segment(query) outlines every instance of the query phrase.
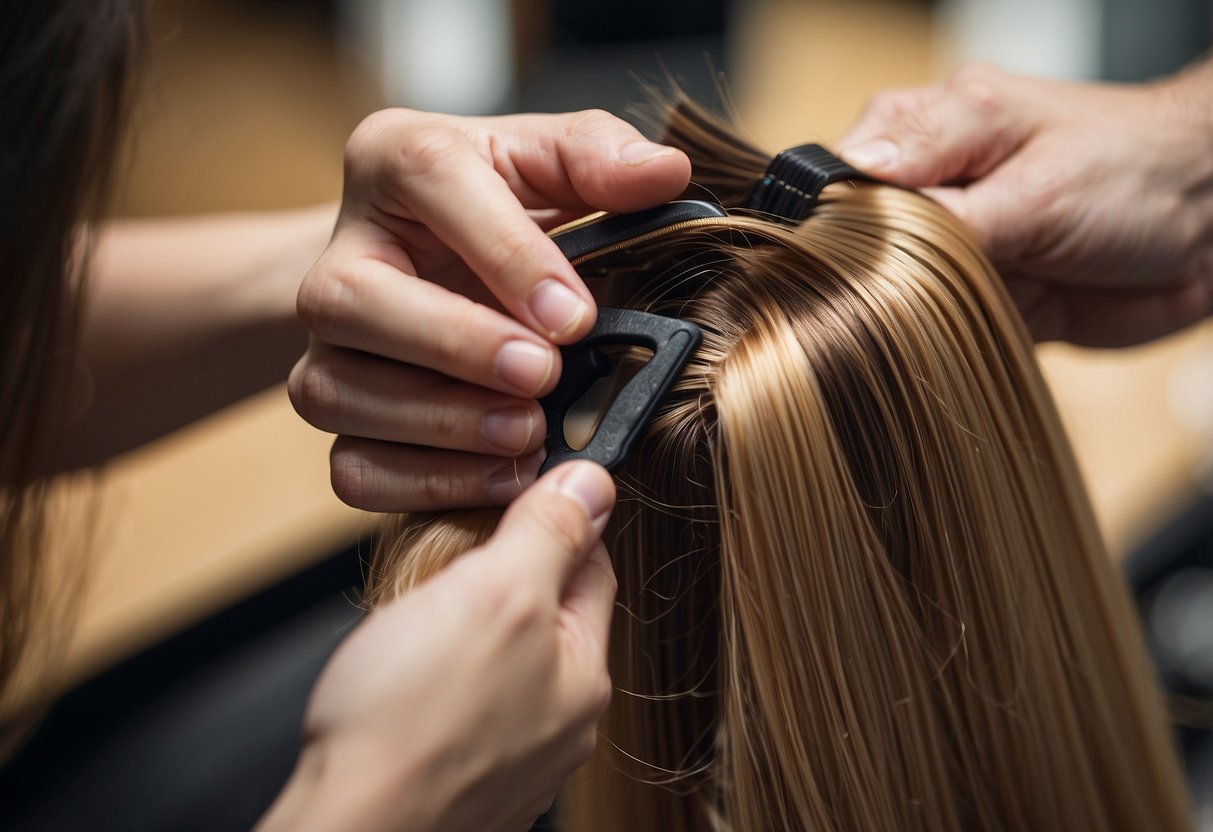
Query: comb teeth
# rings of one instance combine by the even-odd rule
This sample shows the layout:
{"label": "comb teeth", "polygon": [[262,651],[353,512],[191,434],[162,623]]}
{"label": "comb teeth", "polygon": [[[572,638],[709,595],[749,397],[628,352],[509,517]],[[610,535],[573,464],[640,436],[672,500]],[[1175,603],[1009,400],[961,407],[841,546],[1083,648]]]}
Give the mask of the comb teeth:
{"label": "comb teeth", "polygon": [[793,224],[804,220],[816,205],[821,192],[828,184],[847,179],[871,179],[817,144],[808,144],[785,150],[776,155],[769,164],[762,179],[756,185],[747,205],[749,209],[765,213]]}

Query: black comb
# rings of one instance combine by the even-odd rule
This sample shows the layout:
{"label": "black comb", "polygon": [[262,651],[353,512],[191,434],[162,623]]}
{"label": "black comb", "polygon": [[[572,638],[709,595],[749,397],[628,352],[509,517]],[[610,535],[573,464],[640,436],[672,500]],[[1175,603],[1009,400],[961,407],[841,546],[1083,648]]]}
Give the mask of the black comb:
{"label": "black comb", "polygon": [[[637,310],[601,307],[593,330],[581,341],[562,348],[562,373],[555,389],[540,401],[547,421],[546,458],[539,473],[571,459],[591,459],[614,473],[623,465],[646,430],[657,408],[698,347],[702,336],[698,327],[690,322]],[[728,216],[720,206],[698,201],[682,201],[631,214],[609,215],[552,235],[567,257],[579,260],[643,237],[647,239],[693,221],[722,219]],[[570,408],[588,391],[595,381],[611,372],[611,362],[599,348],[610,345],[629,345],[651,349],[654,355],[622,388],[603,415],[593,436],[582,450],[570,448],[563,427]]]}
{"label": "black comb", "polygon": [[851,179],[872,181],[871,177],[855,169],[818,144],[807,144],[785,150],[776,155],[769,164],[763,177],[755,186],[746,207],[769,215],[786,223],[795,224],[804,220],[816,205],[822,191],[826,186],[835,182]]}

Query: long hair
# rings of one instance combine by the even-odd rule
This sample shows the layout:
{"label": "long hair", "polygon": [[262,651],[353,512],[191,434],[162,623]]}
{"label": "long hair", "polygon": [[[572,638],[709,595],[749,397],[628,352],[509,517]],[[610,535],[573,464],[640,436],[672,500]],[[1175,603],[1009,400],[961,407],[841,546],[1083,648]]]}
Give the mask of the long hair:
{"label": "long hair", "polygon": [[[918,193],[875,184],[838,183],[804,222],[792,229],[742,211],[587,265],[628,284],[628,305],[694,321],[705,339],[620,478],[621,502],[605,535],[621,585],[609,656],[616,691],[595,757],[564,796],[565,827],[577,830],[1175,830],[1189,828],[1187,801],[1160,700],[1125,589],[1104,548],[1025,328],[990,264],[955,218]],[[455,512],[403,518],[381,539],[369,580],[371,603],[398,594],[487,536],[496,519],[493,512]],[[690,153],[698,189],[728,206],[740,206],[768,159],[699,109],[684,104],[673,110],[667,139]]]}
{"label": "long hair", "polygon": [[0,217],[0,458],[0,704],[12,695],[14,675],[29,656],[47,549],[47,503],[50,486],[43,476],[51,464],[64,423],[70,374],[76,370],[87,240],[86,222],[100,214],[127,106],[133,48],[140,30],[136,0],[0,0]]}

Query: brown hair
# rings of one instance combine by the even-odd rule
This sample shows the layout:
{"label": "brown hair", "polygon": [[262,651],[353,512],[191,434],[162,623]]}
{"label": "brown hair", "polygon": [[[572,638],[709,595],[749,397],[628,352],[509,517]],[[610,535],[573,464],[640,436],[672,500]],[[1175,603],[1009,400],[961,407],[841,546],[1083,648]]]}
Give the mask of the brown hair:
{"label": "brown hair", "polygon": [[[566,794],[566,826],[579,830],[965,830],[1120,830],[1189,828],[1187,802],[1160,701],[1127,595],[1103,547],[1027,333],[990,265],[953,216],[917,193],[879,185],[838,183],[804,223],[792,229],[744,212],[589,264],[621,279],[640,268],[628,305],[694,321],[706,337],[620,479],[621,501],[605,537],[621,584],[611,644],[611,671],[617,689],[595,758]],[[368,589],[373,603],[397,594],[484,538],[495,523],[492,511],[405,518],[379,542]],[[700,189],[735,207],[760,175],[767,159],[705,113],[684,104],[673,113],[668,139],[690,152]]]}
{"label": "brown hair", "polygon": [[81,224],[99,213],[118,143],[128,95],[132,46],[139,30],[138,4],[132,0],[37,0],[0,0],[0,177],[0,426],[0,703],[12,695],[14,674],[29,654],[47,544],[46,506],[50,487],[45,480],[65,418],[67,380],[76,367],[87,238]]}

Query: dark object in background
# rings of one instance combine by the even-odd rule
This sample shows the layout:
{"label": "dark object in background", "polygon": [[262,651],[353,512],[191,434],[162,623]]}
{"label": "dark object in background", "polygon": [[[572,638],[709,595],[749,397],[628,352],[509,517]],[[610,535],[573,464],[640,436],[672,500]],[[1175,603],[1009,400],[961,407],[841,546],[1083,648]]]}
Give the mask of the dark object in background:
{"label": "dark object in background", "polygon": [[1172,520],[1126,561],[1126,573],[1141,612],[1147,643],[1165,688],[1181,700],[1190,696],[1205,727],[1178,726],[1178,736],[1197,817],[1213,817],[1213,731],[1209,730],[1208,717],[1213,711],[1213,494],[1207,495]]}
{"label": "dark object in background", "polygon": [[552,0],[551,7],[553,28],[552,37],[554,46],[587,45],[674,38],[721,36],[726,27],[730,4],[729,0]]}
{"label": "dark object in background", "polygon": [[1173,73],[1205,54],[1213,37],[1213,4],[1206,0],[1103,0],[1102,15],[1102,56],[1101,78],[1121,82],[1138,82]]}
{"label": "dark object in background", "polygon": [[630,108],[644,98],[639,81],[664,85],[672,77],[695,99],[707,103],[719,100],[718,73],[727,73],[726,34],[734,3],[726,0],[551,0],[551,25],[546,44],[520,66],[515,111],[558,112],[599,108],[634,121]]}
{"label": "dark object in background", "polygon": [[27,745],[0,770],[0,828],[12,832],[77,832],[82,829],[121,832],[246,832],[262,815],[287,780],[298,754],[303,713],[312,685],[335,646],[362,615],[352,599],[363,581],[357,546],[242,603],[87,682],[65,696],[53,708]]}

